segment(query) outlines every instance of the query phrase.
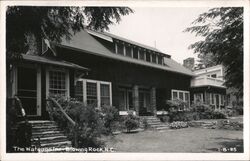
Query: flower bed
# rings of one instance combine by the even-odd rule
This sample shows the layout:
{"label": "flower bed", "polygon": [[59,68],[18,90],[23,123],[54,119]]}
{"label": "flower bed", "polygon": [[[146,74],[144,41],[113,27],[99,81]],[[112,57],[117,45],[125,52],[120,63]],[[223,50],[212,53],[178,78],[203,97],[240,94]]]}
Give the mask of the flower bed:
{"label": "flower bed", "polygon": [[235,122],[227,120],[220,120],[222,121],[217,121],[217,128],[220,129],[235,130],[243,130],[243,123],[239,122]]}
{"label": "flower bed", "polygon": [[187,122],[179,121],[175,121],[177,122],[173,122],[170,124],[170,128],[173,129],[187,128],[188,127],[188,123]]}

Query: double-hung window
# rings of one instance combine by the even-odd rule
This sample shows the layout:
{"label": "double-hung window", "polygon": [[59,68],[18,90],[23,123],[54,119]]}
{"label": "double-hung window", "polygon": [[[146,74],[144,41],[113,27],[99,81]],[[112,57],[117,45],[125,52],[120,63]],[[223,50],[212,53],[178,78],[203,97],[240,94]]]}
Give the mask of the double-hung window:
{"label": "double-hung window", "polygon": [[68,96],[69,92],[69,76],[67,70],[53,69],[53,68],[47,71],[47,80],[48,92],[47,90],[48,95],[55,95]]}
{"label": "double-hung window", "polygon": [[108,84],[102,84],[101,82],[100,87],[100,92],[101,92],[100,96],[101,106],[106,105],[110,105],[110,85]]}
{"label": "double-hung window", "polygon": [[195,93],[194,96],[194,101],[195,103],[200,102],[204,102],[203,95],[203,93]]}
{"label": "double-hung window", "polygon": [[112,93],[111,82],[107,82],[94,80],[84,79],[79,79],[76,84],[75,95],[75,96],[78,100],[83,102],[87,105],[93,105],[99,107],[107,105],[109,106],[112,105]]}
{"label": "double-hung window", "polygon": [[79,101],[83,102],[83,85],[82,81],[78,81],[76,82],[75,93],[75,98]]}
{"label": "double-hung window", "polygon": [[[190,105],[190,92],[188,91],[177,90],[173,90],[171,91],[172,99],[172,100],[179,99],[187,103],[187,107],[191,106]],[[181,108],[180,110],[182,110]]]}
{"label": "double-hung window", "polygon": [[90,105],[97,105],[97,83],[95,82],[86,82],[86,86],[87,92],[86,91],[87,97],[87,104]]}

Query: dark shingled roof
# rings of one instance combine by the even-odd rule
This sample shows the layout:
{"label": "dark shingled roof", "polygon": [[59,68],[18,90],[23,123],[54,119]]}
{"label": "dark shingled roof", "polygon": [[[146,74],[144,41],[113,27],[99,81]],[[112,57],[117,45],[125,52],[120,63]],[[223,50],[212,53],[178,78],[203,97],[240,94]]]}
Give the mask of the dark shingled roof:
{"label": "dark shingled roof", "polygon": [[89,69],[78,65],[76,64],[61,60],[59,60],[52,58],[46,57],[35,55],[22,54],[22,58],[27,61],[35,62],[39,63],[48,64],[60,66],[71,68],[82,70],[89,71]]}
{"label": "dark shingled roof", "polygon": [[[113,53],[98,41],[90,34],[87,31],[83,30],[73,36],[69,42],[65,39],[59,44],[53,43],[56,45],[60,47],[68,48],[70,49],[88,53],[100,56],[118,60],[126,62],[131,63],[137,64],[150,67],[155,68],[162,70],[169,71],[186,75],[193,76],[194,76],[194,73],[177,62],[170,58],[164,58],[164,61],[166,65],[161,65],[148,62],[117,54]],[[156,49],[158,53],[160,51]]]}

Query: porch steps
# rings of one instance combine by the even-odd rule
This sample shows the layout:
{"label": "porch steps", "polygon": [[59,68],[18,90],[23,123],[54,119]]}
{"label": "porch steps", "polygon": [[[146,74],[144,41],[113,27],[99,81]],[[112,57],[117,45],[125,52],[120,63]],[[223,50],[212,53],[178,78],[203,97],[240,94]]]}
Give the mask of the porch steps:
{"label": "porch steps", "polygon": [[[34,147],[46,149],[55,149],[56,147],[56,150],[48,151],[40,151],[43,152],[63,152],[68,146],[68,148],[72,147],[72,145],[71,141],[69,141],[67,137],[60,129],[57,124],[53,121],[35,120],[37,121],[29,121],[30,125],[31,123],[32,129],[31,146]],[[59,147],[59,151],[58,149]]]}
{"label": "porch steps", "polygon": [[212,129],[216,128],[216,126],[217,122],[215,121],[191,121],[190,123],[189,121],[189,126],[194,127],[199,127],[208,129]]}
{"label": "porch steps", "polygon": [[[155,130],[165,130],[169,129],[169,124],[161,122],[160,119],[154,116],[140,116],[141,121],[142,120],[146,120],[148,125],[149,125],[149,128]],[[143,124],[142,123],[141,128],[143,128]]]}

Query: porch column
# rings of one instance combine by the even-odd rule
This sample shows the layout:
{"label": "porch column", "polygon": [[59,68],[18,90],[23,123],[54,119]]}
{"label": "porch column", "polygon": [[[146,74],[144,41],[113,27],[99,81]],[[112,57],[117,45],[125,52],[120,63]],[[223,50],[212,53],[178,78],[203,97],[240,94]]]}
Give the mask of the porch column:
{"label": "porch column", "polygon": [[151,109],[154,115],[156,115],[157,110],[156,107],[156,88],[154,87],[153,86],[150,90],[150,99]]}
{"label": "porch column", "polygon": [[139,90],[138,85],[134,85],[133,88],[132,96],[133,98],[133,106],[135,110],[137,115],[139,115]]}
{"label": "porch column", "polygon": [[209,97],[207,97],[207,93],[208,92],[204,91],[204,103],[207,104],[208,102],[207,98]]}

